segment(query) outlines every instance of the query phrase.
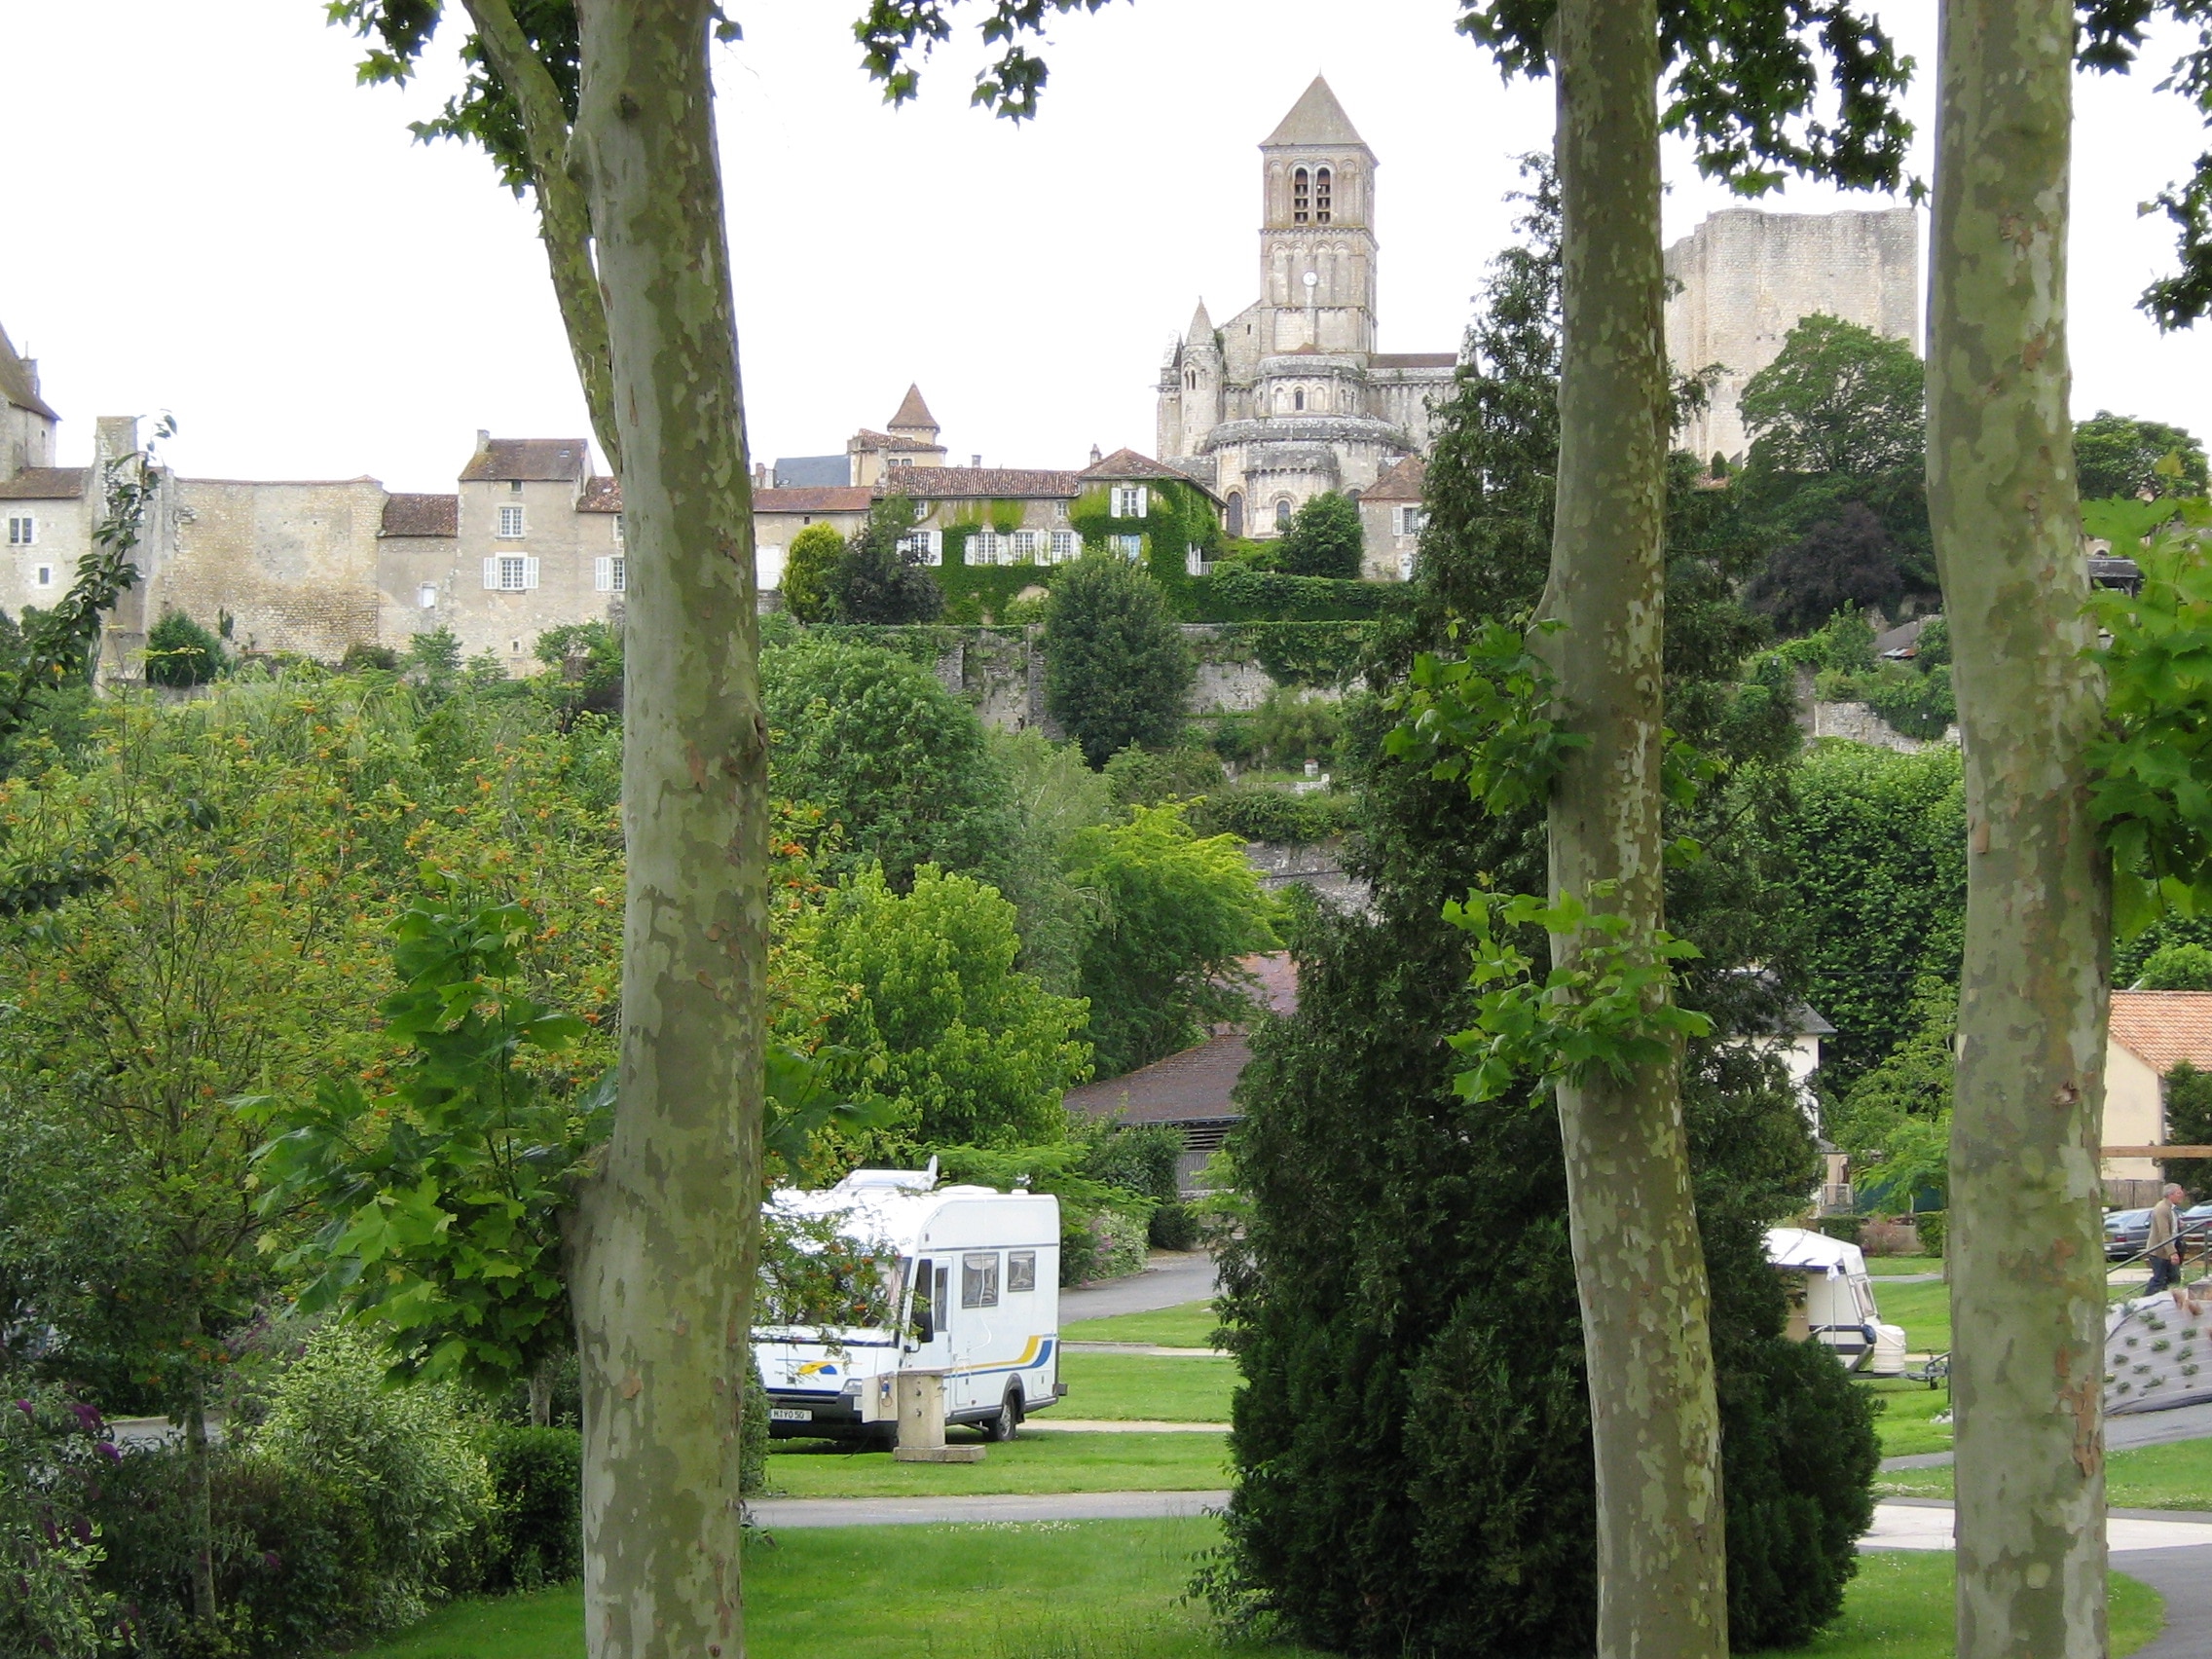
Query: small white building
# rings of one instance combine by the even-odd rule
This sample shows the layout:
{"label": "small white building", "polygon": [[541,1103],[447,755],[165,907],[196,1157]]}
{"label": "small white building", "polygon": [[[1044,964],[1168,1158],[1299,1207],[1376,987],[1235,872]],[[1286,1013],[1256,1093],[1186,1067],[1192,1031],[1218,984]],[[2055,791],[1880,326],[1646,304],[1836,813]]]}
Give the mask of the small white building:
{"label": "small white building", "polygon": [[[2212,1072],[2212,992],[2124,990],[2113,992],[2107,1052],[2102,1144],[2106,1146],[2150,1146],[2168,1141],[2165,1120],[2166,1076],[2183,1062]],[[2159,1161],[2149,1158],[2105,1159],[2101,1172],[2107,1181],[2157,1182],[2162,1177]]]}

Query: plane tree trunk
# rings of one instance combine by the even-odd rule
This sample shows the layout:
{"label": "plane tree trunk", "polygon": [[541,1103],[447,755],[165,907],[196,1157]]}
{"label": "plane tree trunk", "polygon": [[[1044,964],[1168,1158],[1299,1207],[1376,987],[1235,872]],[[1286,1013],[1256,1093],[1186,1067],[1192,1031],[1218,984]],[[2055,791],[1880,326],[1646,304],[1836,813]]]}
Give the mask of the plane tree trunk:
{"label": "plane tree trunk", "polygon": [[708,63],[710,9],[704,0],[579,0],[583,83],[575,133],[608,323],[629,556],[623,791],[627,867],[619,1094],[611,1141],[571,1226],[571,1277],[583,1369],[585,1612],[591,1659],[732,1659],[741,1654],[739,1432],[759,1199],[766,904],[766,733],[757,698],[755,564],[728,255]]}
{"label": "plane tree trunk", "polygon": [[1969,889],[1950,1172],[1950,1265],[1955,1351],[1958,1653],[1965,1659],[2088,1659],[2105,1651],[2104,1477],[2101,1443],[2103,1280],[2099,1158],[2111,920],[2109,868],[2089,807],[2087,751],[2102,719],[2102,681],[2083,653],[2092,643],[2072,450],[2065,303],[2074,8],[2068,0],[1943,0],[1929,363],[1929,496],[1966,757]]}
{"label": "plane tree trunk", "polygon": [[[1569,756],[1549,809],[1551,888],[1623,914],[1646,946],[1663,924],[1662,792],[1662,602],[1666,431],[1658,127],[1659,26],[1655,0],[1562,0],[1554,41],[1563,244],[1564,329],[1557,513],[1545,614],[1567,625],[1544,644],[1559,679],[1559,719],[1590,743]],[[1724,1532],[1707,1277],[1698,1231],[1676,1062],[1557,1088],[1592,1405],[1597,1479],[1600,1656],[1720,1659],[1727,1649]],[[1555,958],[1571,961],[1578,940],[1555,935]],[[1612,899],[1590,899],[1601,882],[1617,884]]]}

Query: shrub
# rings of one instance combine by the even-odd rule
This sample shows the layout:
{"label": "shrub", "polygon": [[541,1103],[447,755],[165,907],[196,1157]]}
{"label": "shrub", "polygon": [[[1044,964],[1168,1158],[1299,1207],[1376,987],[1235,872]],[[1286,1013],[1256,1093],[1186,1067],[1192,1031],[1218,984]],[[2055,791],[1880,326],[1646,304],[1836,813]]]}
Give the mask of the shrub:
{"label": "shrub", "polygon": [[1080,746],[1090,764],[1102,767],[1111,756],[1132,744],[1163,748],[1183,729],[1185,704],[1197,673],[1189,650],[1159,588],[1149,576],[1116,556],[1092,553],[1058,571],[1051,589],[1046,627],[1046,709]]}
{"label": "shrub", "polygon": [[894,496],[876,503],[864,527],[856,534],[824,579],[825,598],[836,620],[853,623],[906,624],[934,621],[943,610],[944,593],[916,551],[901,551],[900,541],[920,521],[912,500]]}
{"label": "shrub", "polygon": [[1085,1172],[1093,1178],[1162,1204],[1174,1202],[1178,1195],[1176,1167],[1182,1149],[1181,1135],[1166,1124],[1114,1125],[1096,1144],[1086,1162]]}
{"label": "shrub", "polygon": [[222,645],[216,636],[178,610],[166,612],[149,630],[145,651],[145,677],[150,683],[172,687],[185,687],[203,684],[214,679],[226,661]]}
{"label": "shrub", "polygon": [[830,593],[830,582],[846,550],[845,539],[830,524],[812,524],[800,530],[788,547],[781,590],[789,615],[805,624],[835,620]]}
{"label": "shrub", "polygon": [[1947,1210],[1932,1210],[1917,1213],[1912,1218],[1922,1254],[1939,1257],[1944,1256],[1947,1235]]}
{"label": "shrub", "polygon": [[1818,1231],[1825,1235],[1855,1246],[1860,1244],[1864,1226],[1864,1218],[1858,1216],[1827,1216],[1820,1218],[1817,1223]]}
{"label": "shrub", "polygon": [[1230,833],[1248,841],[1290,846],[1307,845],[1333,839],[1349,828],[1350,799],[1321,790],[1302,793],[1262,786],[1237,786],[1222,790],[1194,804],[1190,814],[1194,828],[1206,834]]}
{"label": "shrub", "polygon": [[2184,940],[2158,947],[2144,963],[2139,981],[2139,988],[2154,990],[2212,991],[2212,949],[2202,944]]}
{"label": "shrub", "polygon": [[339,667],[342,673],[350,674],[366,671],[393,672],[398,670],[401,660],[398,652],[387,646],[357,641],[349,645],[340,661]]}
{"label": "shrub", "polygon": [[1314,496],[1299,508],[1282,539],[1274,562],[1280,571],[1291,575],[1344,579],[1357,578],[1360,573],[1363,535],[1357,504],[1341,493],[1330,491]]}
{"label": "shrub", "polygon": [[1133,744],[1116,753],[1102,768],[1115,804],[1122,806],[1154,806],[1169,800],[1185,800],[1218,792],[1225,786],[1225,774],[1219,759],[1206,750],[1185,747],[1152,751]]}
{"label": "shrub", "polygon": [[1311,758],[1326,767],[1332,762],[1345,726],[1341,707],[1336,700],[1304,694],[1287,686],[1275,686],[1262,701],[1254,722],[1253,738],[1269,763],[1278,767],[1297,767]]}
{"label": "shrub", "polygon": [[1084,1280],[1069,1281],[1063,1272],[1063,1283],[1119,1278],[1143,1272],[1148,1256],[1148,1219],[1140,1215],[1108,1207],[1090,1214],[1083,1224],[1092,1241],[1091,1258]]}
{"label": "shrub", "polygon": [[756,1361],[749,1357],[742,1380],[743,1397],[740,1421],[740,1496],[755,1495],[765,1491],[767,1484],[766,1460],[770,1439],[768,1399]]}
{"label": "shrub", "polygon": [[46,1653],[60,1659],[87,1659],[110,1651],[117,1621],[116,1598],[94,1580],[104,1549],[89,1510],[101,1453],[114,1456],[96,1412],[53,1390],[10,1380],[5,1391],[12,1403],[0,1404],[0,1653]]}
{"label": "shrub", "polygon": [[482,1442],[494,1494],[482,1552],[481,1587],[492,1591],[534,1590],[576,1577],[581,1571],[580,1501],[581,1439],[576,1429],[498,1424],[488,1430]]}
{"label": "shrub", "polygon": [[1200,1219],[1192,1207],[1178,1200],[1161,1204],[1153,1213],[1148,1225],[1149,1241],[1154,1248],[1177,1251],[1190,1251],[1198,1248],[1202,1235]]}

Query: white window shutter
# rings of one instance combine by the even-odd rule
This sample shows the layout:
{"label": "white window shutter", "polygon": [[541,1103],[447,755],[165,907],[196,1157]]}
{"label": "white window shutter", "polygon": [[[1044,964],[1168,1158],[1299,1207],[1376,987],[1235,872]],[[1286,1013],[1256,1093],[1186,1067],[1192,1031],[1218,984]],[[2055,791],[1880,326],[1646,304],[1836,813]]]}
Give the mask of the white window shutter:
{"label": "white window shutter", "polygon": [[487,590],[497,590],[499,586],[499,575],[498,559],[495,556],[484,558],[482,562],[482,585]]}
{"label": "white window shutter", "polygon": [[526,556],[524,563],[524,589],[535,590],[539,586],[539,559],[535,556]]}
{"label": "white window shutter", "polygon": [[1148,514],[1148,489],[1139,485],[1134,491],[1135,510],[1133,516],[1141,518]]}
{"label": "white window shutter", "polygon": [[611,556],[601,556],[594,559],[594,585],[596,592],[612,592],[612,568],[613,562]]}
{"label": "white window shutter", "polygon": [[933,529],[925,532],[927,537],[925,561],[928,566],[935,567],[942,566],[942,531]]}

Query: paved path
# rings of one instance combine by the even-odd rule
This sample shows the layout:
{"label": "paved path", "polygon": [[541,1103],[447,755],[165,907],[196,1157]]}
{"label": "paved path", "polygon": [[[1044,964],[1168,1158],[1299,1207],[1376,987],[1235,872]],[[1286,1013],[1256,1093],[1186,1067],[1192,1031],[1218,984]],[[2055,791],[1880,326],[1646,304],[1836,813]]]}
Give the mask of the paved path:
{"label": "paved path", "polygon": [[[2134,1554],[2192,1549],[2212,1549],[2212,1514],[2125,1509],[2108,1512],[2108,1538],[2113,1552]],[[1876,1504],[1873,1526],[1861,1541],[1862,1550],[1947,1550],[1953,1547],[1954,1505],[1944,1500],[1891,1499]]]}
{"label": "paved path", "polygon": [[1156,1311],[1209,1298],[1216,1292],[1217,1268],[1211,1257],[1203,1252],[1181,1253],[1154,1252],[1144,1272],[1089,1288],[1063,1290],[1059,1297],[1059,1314],[1062,1326],[1081,1320],[1125,1313]]}

